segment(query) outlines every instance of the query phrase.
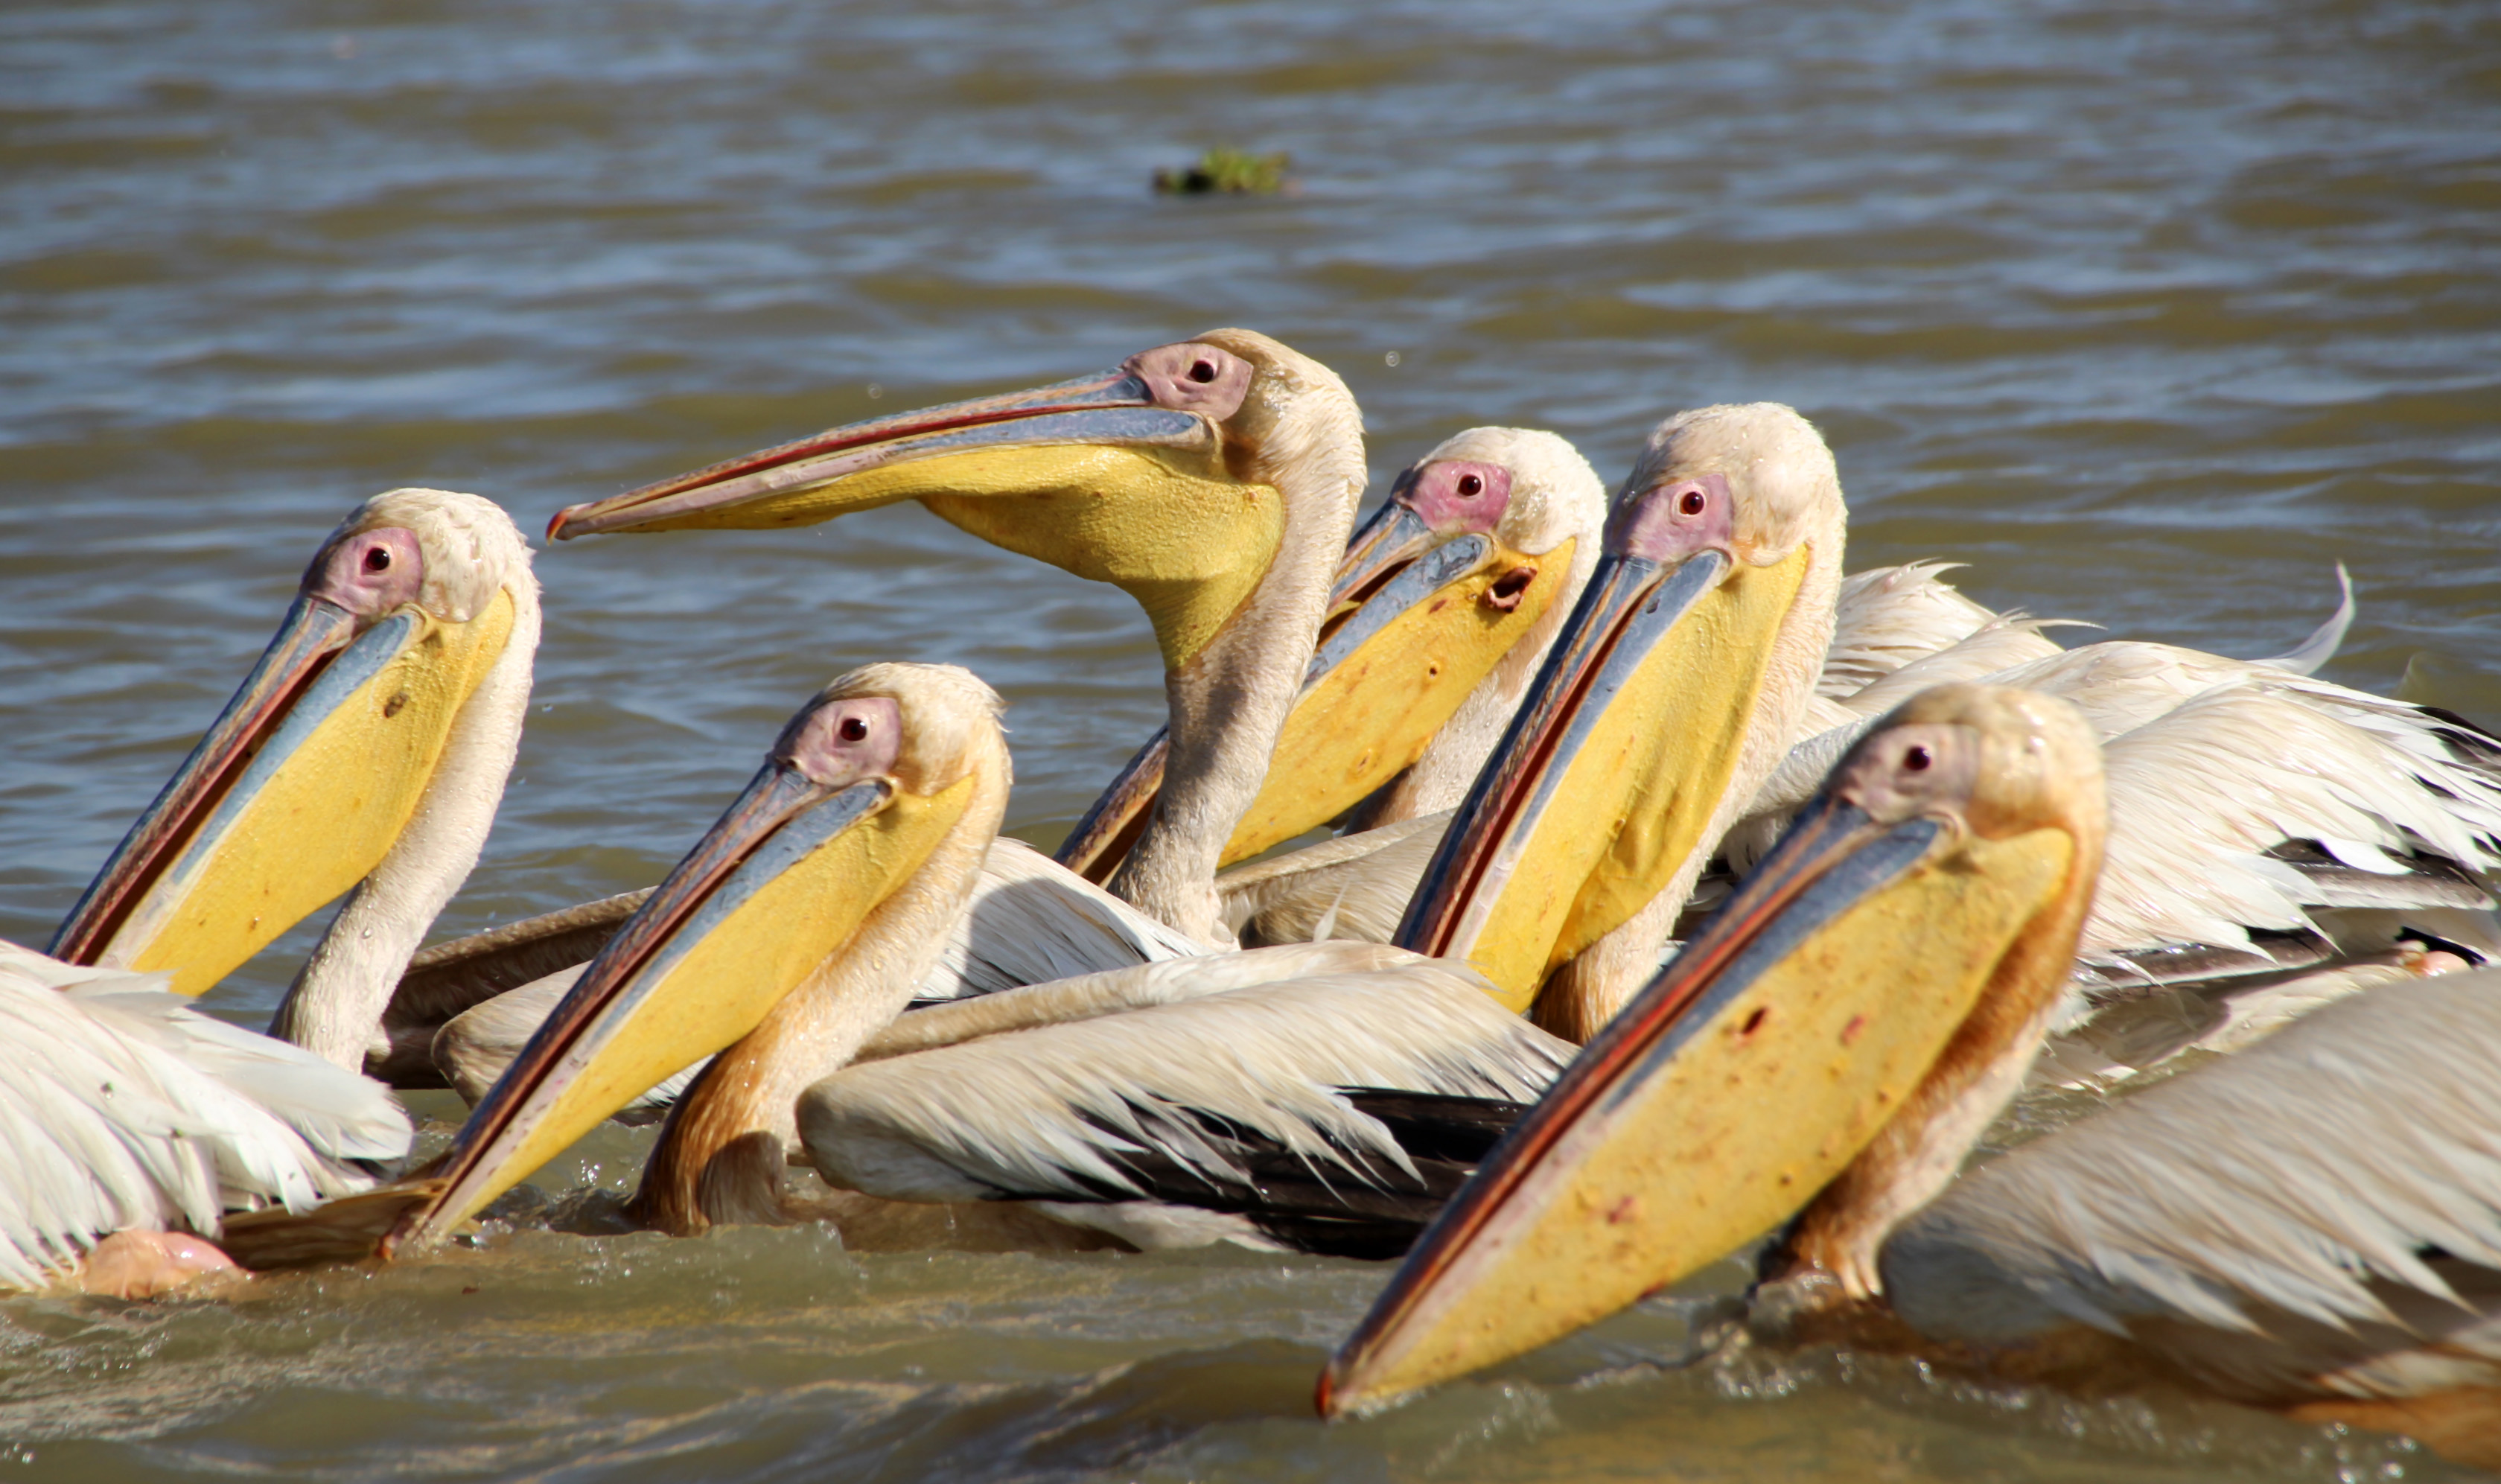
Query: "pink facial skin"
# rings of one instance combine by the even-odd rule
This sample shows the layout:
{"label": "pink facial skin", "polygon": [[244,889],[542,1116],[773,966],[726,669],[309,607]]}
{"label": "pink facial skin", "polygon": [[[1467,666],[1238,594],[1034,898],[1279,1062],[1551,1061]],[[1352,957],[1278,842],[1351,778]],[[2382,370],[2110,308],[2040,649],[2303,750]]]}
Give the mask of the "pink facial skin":
{"label": "pink facial skin", "polygon": [[1391,497],[1415,512],[1435,535],[1448,539],[1464,534],[1492,532],[1507,509],[1512,484],[1511,470],[1498,464],[1465,460],[1440,460],[1423,465],[1403,477]]}
{"label": "pink facial skin", "polygon": [[383,527],[360,531],[338,542],[317,556],[302,586],[305,595],[327,601],[365,619],[379,619],[418,599],[424,577],[423,557],[417,533],[402,527]]}
{"label": "pink facial skin", "polygon": [[850,696],[825,703],[796,721],[777,745],[774,753],[819,786],[834,788],[892,772],[902,737],[899,702],[889,696]]}
{"label": "pink facial skin", "polygon": [[1242,405],[1253,373],[1249,363],[1217,347],[1195,343],[1179,343],[1143,352],[1129,358],[1121,369],[1145,383],[1157,407],[1189,412],[1219,421],[1230,417]]}
{"label": "pink facial skin", "polygon": [[1644,558],[1673,565],[1704,550],[1717,550],[1732,555],[1733,507],[1725,475],[1711,473],[1660,484],[1618,505],[1610,518],[1605,540],[1608,553]]}

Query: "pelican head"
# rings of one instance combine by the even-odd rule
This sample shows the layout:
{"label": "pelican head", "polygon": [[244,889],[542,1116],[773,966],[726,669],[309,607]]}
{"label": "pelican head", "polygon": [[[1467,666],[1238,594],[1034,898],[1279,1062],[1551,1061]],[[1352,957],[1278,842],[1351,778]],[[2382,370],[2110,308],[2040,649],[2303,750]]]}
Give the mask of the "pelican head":
{"label": "pelican head", "polygon": [[[424,1202],[404,1216],[383,1252],[426,1247],[644,1092],[692,1062],[750,1038],[802,991],[848,1001],[850,1046],[840,1030],[782,1051],[769,1076],[708,1076],[681,1104],[658,1163],[699,1110],[703,1089],[778,1108],[773,1117],[786,1124],[795,1092],[902,1008],[902,999],[867,1006],[845,995],[847,973],[909,990],[938,952],[997,827],[1011,780],[995,692],[959,666],[878,663],[847,673],[810,701],[787,725],[747,790],[594,959],[464,1125]],[[934,858],[945,859],[947,881],[921,881]],[[898,894],[914,894],[907,922],[890,910]]]}
{"label": "pelican head", "polygon": [[553,540],[605,532],[794,527],[910,498],[984,540],[1130,591],[1151,619],[1169,670],[1189,665],[1254,590],[1277,556],[1287,515],[1278,487],[1310,460],[1353,438],[1354,467],[1330,470],[1349,510],[1361,485],[1359,418],[1341,381],[1325,367],[1254,331],[1225,329],[1140,353],[1107,373],[838,427],[556,514],[548,530]]}
{"label": "pelican head", "polygon": [[2098,874],[2106,824],[2099,752],[2084,718],[2062,699],[1984,686],[1950,686],[1914,696],[1854,747],[1745,887],[1585,1049],[1428,1231],[1321,1379],[1320,1408],[1334,1414],[1473,1370],[1564,1335],[1716,1261],[1825,1193],[1882,1186],[1883,1200],[1857,1200],[1821,1253],[1842,1267],[1871,1269],[1876,1241],[1951,1177],[1961,1145],[2013,1088],[2034,1034],[2057,995]]}
{"label": "pelican head", "polygon": [[[1399,474],[1389,499],[1353,534],[1334,574],[1317,648],[1268,764],[1264,785],[1226,840],[1218,864],[1236,863],[1338,817],[1419,760],[1464,706],[1508,714],[1593,564],[1607,502],[1601,480],[1569,442],[1548,431],[1480,426],[1452,436]],[[1059,852],[1060,862],[1097,881],[1108,878],[1141,826],[1161,783],[1165,754],[1159,742],[1149,745],[1105,793]]]}
{"label": "pelican head", "polygon": [[[524,667],[536,638],[537,599],[528,548],[501,509],[477,495],[405,488],[367,499],[321,544],[277,634],[219,717],[110,858],[55,935],[50,952],[68,961],[170,974],[175,991],[199,995],[311,912],[377,870],[410,827],[451,751],[463,708],[509,653]],[[474,839],[453,879],[475,859]]]}
{"label": "pelican head", "polygon": [[[1478,565],[1545,565],[1536,559],[1558,554],[1568,563],[1574,555],[1566,544],[1586,541],[1606,517],[1605,491],[1599,477],[1568,440],[1545,430],[1495,426],[1471,427],[1444,441],[1398,474],[1389,498],[1353,533],[1334,577],[1330,620],[1338,624],[1389,580],[1426,555],[1471,536],[1487,538]],[[1505,596],[1519,594],[1527,585],[1523,581],[1505,589]]]}
{"label": "pelican head", "polygon": [[1784,405],[1754,404],[1690,410],[1661,424],[1613,505],[1597,567],[1503,739],[1463,804],[1400,928],[1400,946],[1469,960],[1522,1008],[1548,975],[1681,882],[1689,889],[1731,793],[1739,801],[1776,761],[1793,711],[1806,700],[1829,634],[1846,521],[1832,455],[1810,422]]}

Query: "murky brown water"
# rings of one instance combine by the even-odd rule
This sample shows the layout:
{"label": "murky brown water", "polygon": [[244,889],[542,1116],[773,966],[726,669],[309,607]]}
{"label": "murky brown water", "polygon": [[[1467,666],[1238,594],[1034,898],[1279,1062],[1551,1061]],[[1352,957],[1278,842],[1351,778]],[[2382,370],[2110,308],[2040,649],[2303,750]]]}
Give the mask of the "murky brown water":
{"label": "murky brown water", "polygon": [[[1953,556],[1980,598],[2247,656],[2286,648],[2326,611],[2343,557],[2364,608],[2332,678],[2501,717],[2501,12],[2479,2],[1736,4],[716,5],[189,2],[0,10],[0,935],[40,940],[258,652],[313,542],[353,499],[402,482],[479,489],[535,524],[557,506],[838,420],[1084,371],[1215,323],[1260,327],[1340,368],[1368,410],[1377,481],[1442,434],[1476,421],[1556,426],[1613,475],[1658,415],[1703,399],[1792,400],[1831,432],[1854,506],[1852,564]],[[286,1279],[235,1305],[0,1304],[0,1477],[1122,1478],[2372,1479],[2443,1471],[2403,1447],[2175,1400],[2088,1404],[1823,1356],[1676,1371],[1687,1305],[1667,1303],[1375,1421],[1324,1430],[1307,1419],[1312,1372],[1383,1275],[1356,1264],[1252,1257],[846,1256],[817,1231],[743,1231],[697,1243],[531,1234],[403,1271]],[[1017,831],[1049,844],[1161,711],[1151,642],[1127,601],[895,508],[793,536],[579,542],[541,559],[551,613],[523,760],[484,866],[444,932],[651,881],[719,809],[795,701],[842,667],[888,657],[970,663],[1014,700]],[[1266,200],[1155,200],[1147,177],[1216,143],[1293,151],[1301,194]],[[302,949],[300,932],[210,999],[256,1025]],[[644,1135],[613,1133],[590,1156],[617,1181]]]}

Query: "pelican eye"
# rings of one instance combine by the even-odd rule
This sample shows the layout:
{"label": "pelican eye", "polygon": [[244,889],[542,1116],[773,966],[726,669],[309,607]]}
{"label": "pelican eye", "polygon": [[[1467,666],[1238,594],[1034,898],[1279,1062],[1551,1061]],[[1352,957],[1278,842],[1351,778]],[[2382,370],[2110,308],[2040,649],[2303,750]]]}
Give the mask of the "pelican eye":
{"label": "pelican eye", "polygon": [[1458,495],[1463,498],[1472,497],[1482,492],[1484,485],[1480,476],[1471,473],[1463,475],[1457,480],[1455,488]]}
{"label": "pelican eye", "polygon": [[1679,509],[1684,515],[1692,516],[1702,514],[1708,503],[1703,492],[1697,489],[1689,489],[1683,494],[1679,501]]}
{"label": "pelican eye", "polygon": [[1906,750],[1902,761],[1905,770],[1913,772],[1924,771],[1929,768],[1933,759],[1929,750],[1923,746],[1915,744]]}
{"label": "pelican eye", "polygon": [[366,571],[378,573],[388,569],[391,563],[390,551],[385,547],[379,545],[368,550],[363,559],[363,566]]}
{"label": "pelican eye", "polygon": [[1188,373],[1190,381],[1201,384],[1209,384],[1217,379],[1217,369],[1210,360],[1201,359],[1193,363]]}
{"label": "pelican eye", "polygon": [[842,740],[850,742],[858,742],[866,739],[869,733],[868,725],[862,719],[855,717],[848,717],[843,719],[838,727],[838,734]]}

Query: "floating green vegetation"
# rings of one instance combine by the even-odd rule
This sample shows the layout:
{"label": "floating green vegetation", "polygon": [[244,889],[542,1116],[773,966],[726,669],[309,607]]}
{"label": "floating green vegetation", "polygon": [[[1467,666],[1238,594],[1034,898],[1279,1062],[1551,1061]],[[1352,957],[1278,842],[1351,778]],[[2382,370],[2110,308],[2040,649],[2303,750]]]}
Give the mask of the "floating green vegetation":
{"label": "floating green vegetation", "polygon": [[1154,189],[1161,194],[1208,194],[1213,193],[1264,194],[1290,193],[1293,184],[1285,174],[1291,158],[1286,152],[1257,154],[1227,149],[1210,149],[1194,165],[1179,170],[1158,170],[1153,177]]}

